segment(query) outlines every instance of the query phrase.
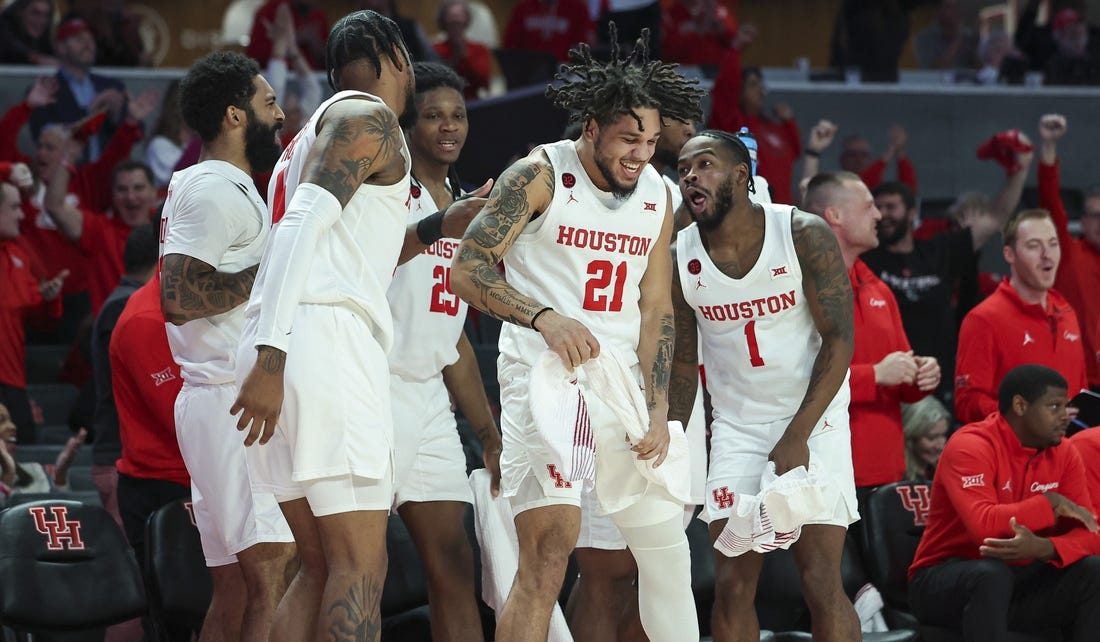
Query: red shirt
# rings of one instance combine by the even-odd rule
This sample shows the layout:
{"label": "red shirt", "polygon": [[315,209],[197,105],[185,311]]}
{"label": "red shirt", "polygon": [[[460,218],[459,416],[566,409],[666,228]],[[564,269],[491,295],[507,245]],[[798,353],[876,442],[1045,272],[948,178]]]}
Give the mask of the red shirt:
{"label": "red shirt", "polygon": [[125,224],[117,218],[94,212],[83,210],[83,228],[78,244],[79,249],[88,258],[89,278],[89,292],[93,316],[97,314],[109,295],[118,285],[124,270],[123,258],[126,240],[133,228]]}
{"label": "red shirt", "polygon": [[[291,13],[298,44],[306,58],[314,68],[325,68],[325,55],[324,48],[330,29],[330,24],[324,11],[315,7],[303,16],[291,8]],[[274,24],[277,11],[280,5],[286,4],[288,0],[268,0],[256,12],[251,30],[249,43],[245,51],[246,55],[256,59],[261,67],[266,67],[272,53],[272,42],[267,32],[266,24]]]}
{"label": "red shirt", "polygon": [[715,5],[716,15],[705,21],[718,23],[718,29],[714,32],[700,34],[697,25],[692,19],[691,11],[682,3],[677,2],[664,11],[661,25],[662,47],[662,58],[666,61],[689,65],[719,65],[737,32],[737,27],[730,11],[722,4]]}
{"label": "red shirt", "polygon": [[734,49],[728,49],[712,89],[712,110],[709,123],[710,128],[736,133],[741,127],[747,127],[756,139],[758,147],[757,173],[766,178],[772,191],[773,201],[777,203],[794,203],[792,185],[794,164],[801,154],[801,135],[794,118],[779,123],[764,116],[750,116],[742,112],[740,106],[740,96],[742,84],[740,52]]}
{"label": "red shirt", "polygon": [[568,50],[580,43],[591,43],[594,38],[594,29],[585,0],[560,0],[548,5],[540,0],[520,0],[514,7],[506,28],[504,39],[504,48],[549,52],[562,62],[568,61]]}
{"label": "red shirt", "polygon": [[910,578],[917,569],[933,566],[951,558],[976,560],[982,558],[978,548],[986,538],[1010,538],[1015,535],[1009,524],[1012,517],[1041,537],[1050,537],[1058,555],[1049,562],[1058,567],[1067,566],[1088,555],[1100,553],[1100,535],[1090,533],[1077,520],[1057,518],[1043,492],[1056,492],[1093,512],[1083,464],[1077,450],[1067,442],[1040,450],[1024,447],[1007,422],[998,412],[980,421],[963,427],[948,440],[937,466],[933,481],[927,525],[909,570]]}
{"label": "red shirt", "polygon": [[1069,439],[1069,443],[1075,447],[1084,465],[1088,486],[1090,498],[1100,496],[1100,429],[1096,428],[1082,430]]}
{"label": "red shirt", "polygon": [[[24,317],[32,309],[44,303],[40,292],[39,279],[32,273],[30,257],[15,239],[0,241],[0,383],[19,388],[26,386]],[[61,318],[61,302],[59,297],[46,304],[52,317]]]}
{"label": "red shirt", "polygon": [[[888,165],[883,159],[878,159],[870,164],[860,173],[860,177],[870,190],[873,190],[883,182],[883,176]],[[908,157],[897,158],[897,180],[909,186],[913,191],[917,193],[917,182],[915,169]]]}
{"label": "red shirt", "polygon": [[855,343],[850,373],[851,402],[849,408],[855,486],[860,487],[876,486],[903,480],[905,475],[904,440],[900,404],[918,401],[929,394],[912,385],[884,386],[875,383],[874,366],[890,353],[910,350],[894,295],[887,285],[871,272],[863,261],[857,260],[849,272],[854,298]]}
{"label": "red shirt", "polygon": [[109,348],[113,388],[118,414],[122,455],[116,464],[119,472],[133,477],[166,480],[189,486],[190,480],[176,441],[174,414],[175,401],[182,384],[179,368],[173,359],[167,340],[164,318],[160,308],[159,277],[155,276],[131,296],[113,331]]}
{"label": "red shirt", "polygon": [[1025,364],[1040,364],[1058,371],[1068,381],[1070,398],[1087,386],[1081,336],[1076,315],[1064,298],[1055,290],[1048,290],[1046,310],[1041,305],[1025,303],[1007,280],[998,286],[996,291],[977,306],[964,319],[959,332],[955,388],[955,413],[958,420],[965,423],[979,421],[998,409],[997,390],[1004,376],[1014,367]]}
{"label": "red shirt", "polygon": [[1040,206],[1049,210],[1057,229],[1061,250],[1061,260],[1054,285],[1077,313],[1079,322],[1084,326],[1083,340],[1088,382],[1094,386],[1100,386],[1100,300],[1095,289],[1100,282],[1100,253],[1083,238],[1073,238],[1068,231],[1068,217],[1059,192],[1059,164],[1057,160],[1053,165],[1039,164],[1038,179]]}
{"label": "red shirt", "polygon": [[464,93],[464,97],[469,100],[478,98],[478,90],[482,88],[488,88],[491,71],[491,54],[488,48],[483,44],[467,40],[465,44],[466,53],[465,57],[459,60],[453,60],[449,41],[444,41],[434,44],[433,48],[439,55],[444,62],[453,67],[458,75],[464,78],[467,82]]}

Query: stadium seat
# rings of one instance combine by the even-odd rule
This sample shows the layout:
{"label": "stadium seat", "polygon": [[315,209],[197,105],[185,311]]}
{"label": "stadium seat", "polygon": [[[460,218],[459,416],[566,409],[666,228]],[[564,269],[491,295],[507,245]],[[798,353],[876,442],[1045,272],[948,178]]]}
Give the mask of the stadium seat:
{"label": "stadium seat", "polygon": [[[50,443],[50,445],[16,445],[15,460],[19,462],[33,462],[48,465],[53,465],[64,446]],[[75,453],[72,466],[92,466],[92,448],[85,444]]]}
{"label": "stadium seat", "polygon": [[35,430],[36,443],[40,445],[63,445],[67,443],[68,439],[75,435],[69,425],[63,424],[38,425]]}
{"label": "stadium seat", "polygon": [[188,500],[178,500],[163,506],[151,514],[146,523],[145,577],[151,617],[157,630],[164,630],[164,624],[170,624],[173,628],[200,629],[212,596],[212,580],[204,558],[199,535]]}
{"label": "stadium seat", "polygon": [[101,507],[101,499],[97,490],[72,490],[68,491],[59,491],[51,493],[15,493],[8,497],[5,506],[9,508],[40,501],[68,501],[79,502],[88,506]]}
{"label": "stadium seat", "polygon": [[55,384],[35,384],[27,385],[26,390],[28,396],[41,410],[41,424],[68,424],[68,418],[73,405],[79,396],[78,388],[69,384],[53,383]]}
{"label": "stadium seat", "polygon": [[26,348],[25,358],[26,380],[28,384],[52,384],[57,382],[59,374],[68,355],[71,350],[71,346],[63,344],[28,344]]}
{"label": "stadium seat", "polygon": [[67,473],[67,478],[69,489],[74,492],[85,491],[92,491],[99,492],[94,482],[91,466],[72,466]]}
{"label": "stadium seat", "polygon": [[137,562],[123,534],[104,509],[74,501],[51,499],[23,504],[0,513],[0,607],[0,618],[6,626],[19,633],[41,635],[98,629],[142,615],[146,609],[145,597]]}

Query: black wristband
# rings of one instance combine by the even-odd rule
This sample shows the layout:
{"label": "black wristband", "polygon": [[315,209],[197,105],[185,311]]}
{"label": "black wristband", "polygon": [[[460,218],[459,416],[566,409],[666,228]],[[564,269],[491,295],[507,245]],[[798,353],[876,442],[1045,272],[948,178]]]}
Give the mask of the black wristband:
{"label": "black wristband", "polygon": [[537,320],[544,312],[551,311],[554,309],[550,307],[545,307],[540,310],[532,317],[531,322],[531,328],[536,330],[538,333],[538,329],[534,326]]}
{"label": "black wristband", "polygon": [[418,239],[423,245],[430,246],[443,237],[442,227],[443,225],[444,211],[440,210],[422,219],[417,223],[416,232]]}
{"label": "black wristband", "polygon": [[804,155],[815,158],[820,158],[821,154],[820,152],[808,148],[804,150]]}

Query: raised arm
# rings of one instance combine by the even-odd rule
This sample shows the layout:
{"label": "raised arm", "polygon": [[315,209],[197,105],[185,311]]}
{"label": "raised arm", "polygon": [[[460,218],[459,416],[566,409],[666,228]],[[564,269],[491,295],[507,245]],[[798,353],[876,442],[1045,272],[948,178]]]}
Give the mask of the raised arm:
{"label": "raised arm", "polygon": [[686,302],[681,285],[679,271],[676,267],[675,249],[672,253],[673,266],[671,296],[674,317],[675,341],[669,386],[669,419],[679,421],[686,427],[690,418],[697,392],[699,375],[698,332],[694,311]]}
{"label": "raised arm", "polygon": [[[988,239],[1001,230],[1005,222],[1016,210],[1019,204],[1024,186],[1034,154],[1033,150],[1016,153],[1016,171],[1008,174],[1004,186],[993,199],[991,216],[977,218],[970,225],[975,250],[980,249]],[[1021,133],[1021,140],[1026,143],[1028,138]]]}
{"label": "raised arm", "polygon": [[71,173],[70,166],[64,162],[58,162],[47,185],[44,198],[43,207],[65,237],[74,243],[79,243],[83,233],[83,213],[67,201],[68,189],[70,183]]}
{"label": "raised arm", "polygon": [[835,236],[824,220],[816,216],[796,211],[792,221],[792,231],[795,248],[803,274],[803,288],[815,325],[823,341],[814,362],[808,387],[802,402],[769,458],[776,463],[776,473],[780,475],[800,465],[809,466],[808,438],[845,379],[854,351],[854,307],[850,280]]}

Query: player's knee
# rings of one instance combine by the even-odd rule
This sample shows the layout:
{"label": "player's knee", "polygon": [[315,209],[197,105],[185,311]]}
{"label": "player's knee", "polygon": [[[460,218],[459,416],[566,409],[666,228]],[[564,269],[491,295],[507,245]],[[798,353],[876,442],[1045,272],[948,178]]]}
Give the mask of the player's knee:
{"label": "player's knee", "polygon": [[569,551],[558,548],[552,548],[536,558],[521,560],[515,581],[525,590],[538,596],[543,599],[551,601],[556,600],[564,579],[569,559]]}
{"label": "player's knee", "polygon": [[757,578],[744,573],[738,572],[735,568],[721,568],[716,572],[715,585],[715,600],[726,609],[747,605],[751,606],[755,598],[757,586]]}
{"label": "player's knee", "polygon": [[473,575],[473,559],[472,550],[464,533],[457,536],[436,537],[421,553],[421,559],[430,582],[437,583],[472,583]]}
{"label": "player's knee", "polygon": [[840,597],[844,597],[844,593],[841,578],[839,563],[823,558],[814,558],[806,564],[800,571],[800,577],[803,593],[808,606],[814,608],[821,606],[826,607]]}

